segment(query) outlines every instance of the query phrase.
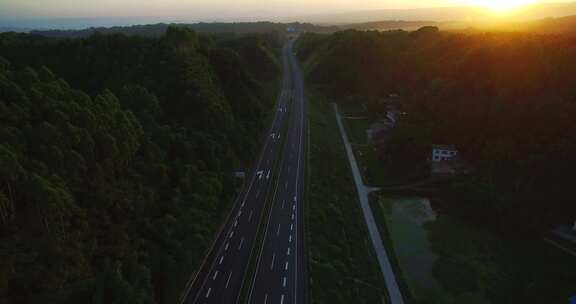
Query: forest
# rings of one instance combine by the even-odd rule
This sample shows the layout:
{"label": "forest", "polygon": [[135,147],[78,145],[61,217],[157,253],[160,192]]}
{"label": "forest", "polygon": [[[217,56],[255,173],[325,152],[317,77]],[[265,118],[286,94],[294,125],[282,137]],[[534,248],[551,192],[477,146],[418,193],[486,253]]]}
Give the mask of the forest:
{"label": "forest", "polygon": [[165,34],[157,38],[150,38],[98,33],[82,39],[58,39],[26,34],[5,33],[0,35],[0,239],[0,303],[175,303],[189,278],[200,262],[235,195],[237,182],[233,178],[233,171],[247,166],[253,157],[272,106],[280,67],[276,59],[280,41],[274,35],[215,35],[199,34],[187,28],[168,27]]}
{"label": "forest", "polygon": [[518,238],[536,238],[555,225],[574,223],[576,211],[571,185],[576,166],[576,124],[572,121],[576,115],[576,90],[574,85],[576,65],[576,41],[572,35],[544,35],[532,33],[466,33],[442,32],[434,27],[424,27],[415,32],[397,31],[382,32],[349,30],[327,35],[308,33],[300,39],[298,55],[307,64],[309,81],[332,100],[342,104],[359,103],[365,104],[375,119],[385,114],[386,97],[393,93],[401,96],[401,106],[407,115],[392,133],[385,158],[406,168],[427,162],[432,144],[455,144],[474,169],[471,173],[454,179],[441,187],[440,192],[450,204],[449,209],[481,227],[503,235]]}

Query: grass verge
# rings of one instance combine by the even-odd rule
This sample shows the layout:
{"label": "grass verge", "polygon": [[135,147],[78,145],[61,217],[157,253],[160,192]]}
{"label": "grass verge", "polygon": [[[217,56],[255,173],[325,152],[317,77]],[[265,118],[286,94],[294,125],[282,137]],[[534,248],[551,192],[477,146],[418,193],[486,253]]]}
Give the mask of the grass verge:
{"label": "grass verge", "polygon": [[305,216],[307,225],[307,242],[310,283],[310,295],[311,303],[385,303],[387,298],[383,279],[368,235],[359,204],[353,180],[332,108],[319,94],[309,94],[309,126],[311,134],[308,190]]}
{"label": "grass verge", "polygon": [[367,135],[367,131],[370,127],[370,120],[366,118],[356,119],[357,118],[349,119],[351,118],[346,119],[346,117],[343,121],[350,141],[353,144],[362,145],[366,145],[368,142]]}

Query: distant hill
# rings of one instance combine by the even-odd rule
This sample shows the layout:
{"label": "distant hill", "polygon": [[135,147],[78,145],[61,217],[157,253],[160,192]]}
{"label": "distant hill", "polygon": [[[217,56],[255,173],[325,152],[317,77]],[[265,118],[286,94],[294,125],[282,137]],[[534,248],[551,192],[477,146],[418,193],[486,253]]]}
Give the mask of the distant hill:
{"label": "distant hill", "polygon": [[491,31],[502,31],[525,32],[532,32],[544,34],[553,34],[576,33],[576,15],[570,16],[554,18],[549,18],[526,21],[466,22],[455,22],[419,21],[381,21],[362,23],[356,23],[340,26],[341,29],[374,30],[386,31],[387,30],[403,30],[412,31],[424,26],[436,26],[443,30]]}
{"label": "distant hill", "polygon": [[28,33],[27,32],[31,31],[30,30],[30,29],[15,27],[0,27],[0,33],[7,32]]}
{"label": "distant hill", "polygon": [[[437,22],[458,21],[477,22],[481,21],[483,22],[494,18],[493,14],[490,10],[478,7],[462,6],[456,7],[443,7],[411,9],[388,9],[364,11],[350,12],[334,14],[303,16],[297,19],[303,22],[310,22],[319,24],[336,25],[355,23],[363,23],[384,20],[392,20],[415,21],[427,20]],[[568,3],[549,3],[533,4],[517,10],[506,18],[513,18],[517,21],[523,21],[537,19],[561,17],[573,15],[576,15],[576,2]]]}
{"label": "distant hill", "polygon": [[412,21],[390,20],[386,20],[382,21],[378,21],[361,23],[354,23],[336,26],[331,26],[330,29],[335,27],[341,30],[353,29],[358,30],[373,30],[384,31],[397,30],[414,31],[426,26],[435,26],[443,30],[456,30],[469,29],[474,27],[474,23],[454,21],[447,21],[443,22],[437,21]]}
{"label": "distant hill", "polygon": [[551,18],[539,20],[527,23],[519,27],[519,30],[531,31],[535,31],[543,33],[576,33],[576,16],[567,16],[569,17],[555,18]]}
{"label": "distant hill", "polygon": [[206,23],[184,24],[168,24],[162,23],[146,25],[121,26],[113,27],[95,27],[79,30],[37,30],[30,32],[33,34],[50,37],[67,38],[76,38],[89,36],[96,32],[103,33],[120,33],[130,35],[149,37],[158,37],[164,34],[169,26],[174,25],[190,28],[198,32],[209,33],[257,33],[280,32],[285,32],[288,27],[292,27],[299,31],[324,32],[333,32],[340,28],[328,26],[319,26],[308,23],[285,23],[263,22],[240,22],[238,23]]}
{"label": "distant hill", "polygon": [[[436,26],[443,30],[466,30],[489,31],[527,31],[550,34],[576,32],[576,11],[573,16],[516,21],[502,20],[466,21],[406,20],[386,20],[335,25],[318,25],[310,23],[285,23],[263,22],[215,23],[176,24],[177,25],[190,28],[198,32],[209,33],[256,33],[285,32],[289,26],[300,32],[331,33],[336,31],[352,29],[361,30],[378,30],[382,31],[393,30],[401,30],[412,31],[425,26]],[[42,36],[60,38],[76,38],[87,37],[95,33],[119,33],[131,36],[158,37],[163,35],[171,24],[160,23],[156,24],[109,27],[95,27],[79,30],[34,30],[30,33]],[[10,29],[0,28],[0,32],[5,31],[10,31]],[[22,28],[12,31],[25,32]]]}
{"label": "distant hill", "polygon": [[404,30],[415,30],[421,27],[426,26],[437,26],[441,24],[441,23],[433,21],[406,21],[386,20],[384,21],[378,21],[362,23],[354,23],[342,26],[338,26],[338,28],[345,29],[368,30],[379,30],[383,31],[386,30],[395,30],[399,29]]}

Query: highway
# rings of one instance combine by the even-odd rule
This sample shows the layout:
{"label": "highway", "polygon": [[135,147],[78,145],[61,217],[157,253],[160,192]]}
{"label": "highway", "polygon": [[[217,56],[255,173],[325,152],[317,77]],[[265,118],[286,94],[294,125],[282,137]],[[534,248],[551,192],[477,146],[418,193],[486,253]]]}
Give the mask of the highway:
{"label": "highway", "polygon": [[[305,268],[303,251],[302,214],[301,202],[303,185],[305,111],[302,76],[293,53],[293,41],[288,41],[282,49],[283,73],[282,87],[271,126],[265,137],[260,155],[252,169],[244,188],[236,200],[232,209],[201,266],[189,285],[181,302],[189,304],[204,303],[238,303],[242,288],[250,288],[250,301],[261,303],[303,303],[304,273]],[[252,255],[258,255],[258,264],[256,272],[252,278],[247,277],[248,264]],[[261,222],[266,232],[262,246],[255,246],[259,226]],[[265,218],[264,213],[267,200],[272,198],[271,212]],[[262,265],[269,263],[270,258],[274,259],[274,266],[266,272]]]}
{"label": "highway", "polygon": [[293,52],[291,41],[288,45],[289,51],[289,59],[292,81],[290,81],[293,96],[292,111],[288,125],[287,138],[283,150],[277,183],[274,189],[273,203],[266,226],[265,238],[261,248],[255,274],[252,280],[249,296],[249,303],[304,303],[306,298],[304,288],[306,288],[303,223],[303,197],[304,175],[305,151],[304,147],[307,122],[305,98],[302,73]]}

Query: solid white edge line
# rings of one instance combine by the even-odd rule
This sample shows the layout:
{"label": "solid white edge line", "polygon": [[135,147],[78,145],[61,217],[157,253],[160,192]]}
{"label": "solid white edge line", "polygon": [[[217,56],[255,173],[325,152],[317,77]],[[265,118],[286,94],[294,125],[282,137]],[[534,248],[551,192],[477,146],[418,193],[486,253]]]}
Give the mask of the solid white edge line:
{"label": "solid white edge line", "polygon": [[230,280],[232,275],[232,271],[230,271],[226,284],[225,288],[227,289],[229,285]]}
{"label": "solid white edge line", "polygon": [[[301,114],[300,119],[301,117],[300,132],[300,140],[298,158],[298,164],[296,180],[296,188],[295,203],[297,203],[296,198],[299,193],[299,179],[300,171],[301,157],[303,153],[302,148],[303,135],[304,127],[304,101],[303,88],[301,88],[299,92],[301,96],[300,100],[302,101],[301,110]],[[295,245],[296,249],[295,258],[295,273],[294,278],[295,282],[294,287],[294,301],[297,302],[298,300],[297,294],[298,278],[298,240],[297,242],[298,234],[298,225],[296,221],[296,240]],[[299,68],[293,60],[294,64],[294,70],[299,72]],[[300,86],[303,86],[303,83],[300,82]]]}

